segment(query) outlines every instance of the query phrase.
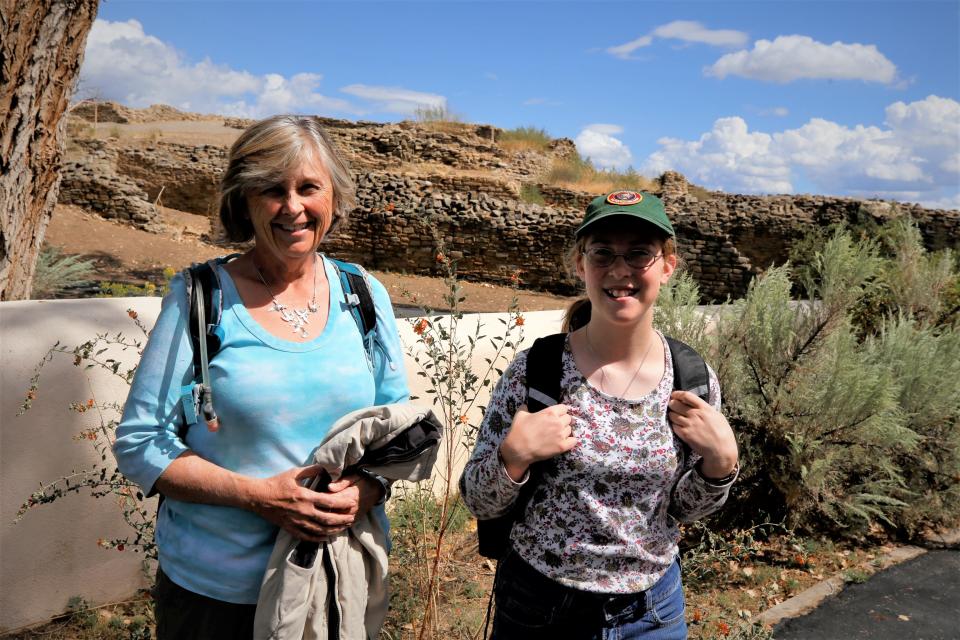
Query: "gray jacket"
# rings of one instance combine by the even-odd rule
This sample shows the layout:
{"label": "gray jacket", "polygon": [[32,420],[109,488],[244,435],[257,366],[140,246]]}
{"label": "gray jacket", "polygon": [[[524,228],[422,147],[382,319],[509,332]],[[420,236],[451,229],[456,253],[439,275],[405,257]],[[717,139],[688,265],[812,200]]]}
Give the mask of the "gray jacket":
{"label": "gray jacket", "polygon": [[[387,524],[377,508],[358,518],[350,528],[320,546],[315,555],[306,562],[297,548],[299,542],[283,529],[279,533],[266,571],[258,601],[253,636],[258,640],[327,640],[332,636],[345,640],[377,638],[387,612]],[[429,477],[437,456],[441,424],[431,409],[407,402],[368,408],[352,412],[335,423],[327,437],[314,453],[314,462],[328,471],[330,481],[334,481],[359,462],[367,470],[391,480],[419,481]],[[437,438],[413,448],[407,444],[408,429],[421,423]],[[328,628],[339,618],[339,635]],[[331,590],[334,596],[327,607]]]}

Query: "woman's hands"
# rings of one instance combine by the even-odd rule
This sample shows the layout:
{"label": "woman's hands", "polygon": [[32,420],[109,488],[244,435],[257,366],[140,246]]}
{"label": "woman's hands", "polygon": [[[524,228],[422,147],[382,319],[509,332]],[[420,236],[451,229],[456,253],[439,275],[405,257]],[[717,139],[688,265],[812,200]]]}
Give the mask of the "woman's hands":
{"label": "woman's hands", "polygon": [[516,482],[521,481],[527,470],[532,463],[550,458],[573,449],[578,442],[572,435],[571,418],[568,414],[568,406],[561,404],[552,406],[535,413],[529,413],[525,404],[520,406],[513,418],[512,424],[504,440],[500,446],[500,455],[509,476]]}
{"label": "woman's hands", "polygon": [[668,416],[674,432],[678,437],[690,446],[693,451],[702,457],[701,471],[705,477],[718,479],[726,477],[735,469],[738,459],[738,449],[734,434],[725,417],[710,405],[695,394],[687,391],[673,391],[668,407]]}
{"label": "woman's hands", "polygon": [[302,486],[301,481],[318,475],[324,471],[319,465],[299,467],[260,481],[254,493],[251,510],[270,522],[282,528],[298,539],[320,542],[350,527],[359,515],[366,513],[379,499],[382,489],[379,483],[360,475],[348,475],[330,483],[326,492],[317,492]]}

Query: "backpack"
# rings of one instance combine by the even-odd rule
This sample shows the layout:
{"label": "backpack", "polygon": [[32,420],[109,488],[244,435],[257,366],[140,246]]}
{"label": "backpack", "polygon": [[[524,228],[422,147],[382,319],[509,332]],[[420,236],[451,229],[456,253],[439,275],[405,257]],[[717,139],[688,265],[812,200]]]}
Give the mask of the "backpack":
{"label": "backpack", "polygon": [[[537,339],[528,353],[526,365],[527,398],[526,402],[529,412],[535,412],[559,403],[561,393],[562,357],[567,334],[559,333]],[[510,548],[510,534],[515,521],[523,518],[525,510],[542,477],[556,464],[555,458],[535,463],[530,466],[530,474],[513,506],[505,515],[490,519],[477,521],[477,530],[480,556],[496,560],[501,559]],[[709,373],[704,359],[691,347],[680,341],[667,337],[674,371],[674,390],[690,391],[709,403]],[[688,455],[688,447],[684,444],[684,456]]]}
{"label": "backpack", "polygon": [[[201,263],[195,263],[183,271],[189,302],[190,314],[188,324],[193,355],[193,378],[191,383],[181,387],[181,406],[184,418],[177,433],[183,441],[190,426],[198,422],[201,415],[210,431],[216,431],[220,425],[213,407],[213,397],[208,367],[209,362],[220,349],[224,335],[220,325],[223,299],[222,289],[216,267],[236,258],[240,254],[233,254]],[[344,301],[348,306],[360,332],[367,358],[368,365],[373,371],[376,327],[376,310],[365,272],[359,265],[327,257],[336,268],[344,295]]]}

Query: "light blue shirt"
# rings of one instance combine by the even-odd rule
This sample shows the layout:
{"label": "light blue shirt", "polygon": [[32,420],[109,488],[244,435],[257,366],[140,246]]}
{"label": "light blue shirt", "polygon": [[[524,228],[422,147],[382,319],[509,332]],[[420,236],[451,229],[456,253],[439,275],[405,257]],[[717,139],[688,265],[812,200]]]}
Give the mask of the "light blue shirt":
{"label": "light blue shirt", "polygon": [[[223,291],[222,348],[209,363],[215,410],[221,422],[218,432],[210,432],[202,421],[191,426],[183,443],[176,435],[184,417],[179,403],[181,387],[192,381],[192,351],[186,325],[189,315],[183,276],[174,277],[136,373],[113,448],[120,471],[148,494],[165,468],[187,449],[224,468],[253,477],[269,477],[305,463],[336,420],[354,410],[374,405],[406,401],[409,395],[399,337],[388,294],[381,283],[368,277],[377,312],[377,334],[382,349],[375,349],[374,371],[370,370],[357,324],[348,310],[334,265],[323,259],[330,290],[329,318],[320,336],[302,344],[273,336],[258,324],[246,310],[228,273],[218,267]],[[227,602],[255,603],[278,528],[251,512],[234,508],[164,499],[158,515],[156,537],[161,567],[173,582],[193,592]]]}

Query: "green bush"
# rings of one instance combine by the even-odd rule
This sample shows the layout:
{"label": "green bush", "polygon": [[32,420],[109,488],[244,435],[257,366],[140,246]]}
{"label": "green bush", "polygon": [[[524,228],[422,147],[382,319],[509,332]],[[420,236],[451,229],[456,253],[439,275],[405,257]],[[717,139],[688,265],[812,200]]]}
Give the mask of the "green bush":
{"label": "green bush", "polygon": [[545,200],[540,190],[536,184],[525,183],[521,186],[520,195],[521,200],[526,203],[542,205],[545,204]]}
{"label": "green bush", "polygon": [[[662,291],[655,314],[656,326],[698,348],[715,368],[723,384],[724,411],[736,431],[741,449],[741,477],[726,508],[717,517],[724,525],[750,526],[769,518],[806,531],[859,534],[881,527],[911,537],[924,526],[954,523],[960,516],[960,334],[955,319],[956,263],[951,253],[927,254],[911,221],[897,220],[877,230],[875,238],[840,228],[810,240],[808,263],[795,269],[788,265],[773,268],[750,284],[746,297],[724,310],[712,332],[706,333],[706,319],[695,312],[699,292],[692,280],[681,275]],[[807,300],[796,302],[790,292],[802,290]]]}
{"label": "green bush", "polygon": [[95,273],[94,261],[90,260],[83,260],[78,256],[63,254],[61,249],[57,247],[49,247],[41,250],[36,265],[31,292],[31,298],[38,299],[53,297],[68,287],[89,284]]}

